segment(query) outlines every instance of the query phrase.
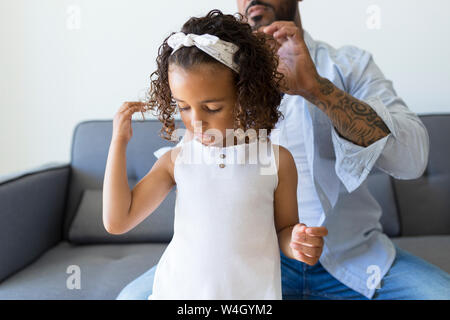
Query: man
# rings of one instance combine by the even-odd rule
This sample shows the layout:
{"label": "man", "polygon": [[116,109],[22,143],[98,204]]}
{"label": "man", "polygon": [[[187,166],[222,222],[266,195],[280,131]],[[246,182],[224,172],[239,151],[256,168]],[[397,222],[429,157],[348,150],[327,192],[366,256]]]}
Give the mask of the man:
{"label": "man", "polygon": [[[280,60],[279,70],[285,75],[285,93],[280,109],[286,117],[277,124],[281,132],[279,141],[294,155],[298,173],[299,220],[312,229],[321,226],[329,230],[324,243],[315,242],[314,236],[305,236],[305,243],[297,245],[311,260],[302,262],[288,258],[281,253],[283,299],[449,299],[450,275],[438,268],[396,247],[382,231],[380,223],[381,209],[368,191],[366,178],[374,166],[399,179],[413,179],[421,176],[427,165],[429,143],[427,131],[419,119],[396,94],[390,81],[386,80],[368,52],[352,46],[335,49],[325,43],[316,41],[302,28],[298,4],[301,0],[267,0],[261,1],[237,0],[238,11],[245,16],[254,30],[272,35],[276,41]],[[118,299],[139,299],[141,295],[145,298],[153,280],[155,266],[121,290]]]}
{"label": "man", "polygon": [[[318,264],[311,266],[282,257],[283,298],[372,299],[450,299],[450,275],[438,268],[396,247],[382,231],[379,221],[381,210],[370,194],[365,179],[374,166],[396,178],[403,179],[412,179],[420,177],[426,168],[429,149],[429,143],[427,131],[419,119],[396,94],[390,81],[385,78],[369,53],[356,47],[348,46],[336,50],[326,43],[315,41],[302,27],[297,0],[267,0],[261,1],[237,0],[239,12],[245,16],[253,29],[272,35],[277,42],[280,61],[280,70],[286,77],[286,93],[281,106],[286,118],[279,126],[285,139],[285,145],[293,154],[299,173],[299,220],[309,226],[325,226],[329,232]],[[372,276],[378,272],[378,280]]]}

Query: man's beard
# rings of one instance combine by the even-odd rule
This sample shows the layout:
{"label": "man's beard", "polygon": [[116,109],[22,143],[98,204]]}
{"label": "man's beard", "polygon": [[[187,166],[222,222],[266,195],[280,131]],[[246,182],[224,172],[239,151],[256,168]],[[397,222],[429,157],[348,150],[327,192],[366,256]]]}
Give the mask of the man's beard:
{"label": "man's beard", "polygon": [[245,14],[247,17],[247,13],[250,8],[255,5],[261,5],[266,7],[266,9],[273,11],[273,15],[268,19],[265,19],[261,16],[256,16],[252,18],[248,18],[249,22],[252,26],[252,29],[255,30],[263,26],[269,25],[275,21],[294,21],[297,9],[298,4],[298,0],[286,0],[282,2],[278,8],[273,7],[272,5],[259,0],[251,1],[246,10]]}

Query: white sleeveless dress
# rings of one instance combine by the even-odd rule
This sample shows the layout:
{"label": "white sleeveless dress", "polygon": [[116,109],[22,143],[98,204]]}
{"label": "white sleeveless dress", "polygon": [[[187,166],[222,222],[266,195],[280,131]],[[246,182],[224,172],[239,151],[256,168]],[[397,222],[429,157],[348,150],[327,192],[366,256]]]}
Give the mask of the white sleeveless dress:
{"label": "white sleeveless dress", "polygon": [[274,192],[278,183],[277,167],[274,156],[274,148],[269,140],[225,147],[205,146],[194,137],[191,141],[183,143],[174,165],[174,176],[177,187],[173,237],[159,261],[155,273],[152,293],[147,299],[185,300],[190,299],[240,299],[282,299],[279,245],[274,222]]}

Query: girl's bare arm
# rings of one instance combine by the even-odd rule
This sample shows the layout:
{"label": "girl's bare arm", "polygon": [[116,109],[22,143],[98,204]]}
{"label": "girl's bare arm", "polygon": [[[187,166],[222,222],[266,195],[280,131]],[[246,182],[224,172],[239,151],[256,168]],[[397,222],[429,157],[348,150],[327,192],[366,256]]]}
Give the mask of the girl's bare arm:
{"label": "girl's bare arm", "polygon": [[274,195],[274,210],[275,225],[278,237],[280,248],[282,250],[283,254],[292,259],[294,258],[290,243],[292,231],[295,225],[299,223],[298,214],[297,191],[297,180],[298,180],[295,162],[290,152],[284,147],[277,145],[273,145],[274,147],[276,160],[278,165],[278,185]]}
{"label": "girl's bare arm", "polygon": [[177,147],[167,152],[159,158],[150,171],[135,186],[132,191],[132,201],[128,216],[128,223],[125,227],[125,232],[129,231],[145,219],[149,215],[156,210],[171,190],[176,184],[173,174],[174,164],[173,160],[174,160],[181,149],[181,147]]}
{"label": "girl's bare arm", "polygon": [[173,171],[172,154],[178,153],[181,148],[175,148],[168,152],[159,159],[148,173],[131,191],[128,183],[126,167],[126,148],[133,135],[132,124],[132,114],[144,111],[145,103],[136,101],[134,102],[124,102],[115,114],[113,122],[113,132],[107,160],[103,185],[103,204],[102,208],[103,224],[108,232],[114,234],[120,234],[125,233],[137,225],[155,210],[167,195],[175,183],[173,177]]}
{"label": "girl's bare arm", "polygon": [[297,187],[298,181],[298,177],[295,162],[290,152],[279,145],[279,169],[278,173],[279,181],[275,194],[275,222],[280,248],[287,257],[301,261],[309,265],[313,265],[318,262],[323,250],[324,242],[324,238],[328,233],[327,227],[309,227],[299,222],[298,217]]}
{"label": "girl's bare arm", "polygon": [[112,234],[122,234],[127,232],[135,227],[153,212],[162,202],[175,184],[173,177],[173,164],[171,160],[172,156],[179,151],[180,148],[175,148],[166,153],[157,160],[149,172],[130,190],[128,183],[126,169],[126,145],[113,142],[110,147],[103,189],[103,222],[106,230]]}

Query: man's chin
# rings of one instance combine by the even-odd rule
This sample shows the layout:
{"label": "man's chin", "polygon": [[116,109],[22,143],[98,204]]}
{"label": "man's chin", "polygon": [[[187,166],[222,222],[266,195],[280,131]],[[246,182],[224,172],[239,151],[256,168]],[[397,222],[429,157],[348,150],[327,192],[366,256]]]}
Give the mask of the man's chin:
{"label": "man's chin", "polygon": [[265,26],[269,25],[273,22],[276,21],[276,15],[272,8],[266,8],[263,12],[261,9],[262,13],[263,14],[251,16],[246,16],[247,21],[250,25],[253,31],[257,30],[262,27]]}

